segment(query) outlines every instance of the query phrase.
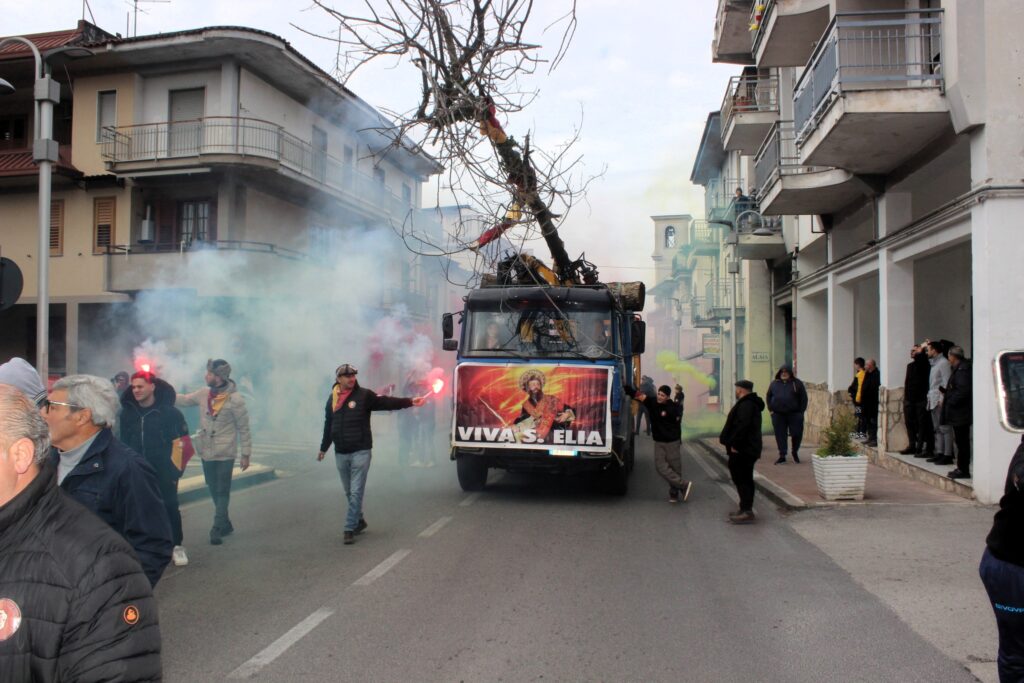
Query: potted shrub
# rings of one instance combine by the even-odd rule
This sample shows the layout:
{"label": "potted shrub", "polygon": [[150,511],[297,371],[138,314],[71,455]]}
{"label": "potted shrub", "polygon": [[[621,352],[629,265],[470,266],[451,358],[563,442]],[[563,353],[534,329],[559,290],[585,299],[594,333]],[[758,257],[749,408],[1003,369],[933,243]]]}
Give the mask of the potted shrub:
{"label": "potted shrub", "polygon": [[831,422],[822,432],[819,449],[812,457],[812,465],[819,494],[826,500],[862,500],[864,496],[868,460],[868,456],[856,453],[851,437],[856,427],[856,421],[852,413],[845,407],[840,407],[835,410]]}

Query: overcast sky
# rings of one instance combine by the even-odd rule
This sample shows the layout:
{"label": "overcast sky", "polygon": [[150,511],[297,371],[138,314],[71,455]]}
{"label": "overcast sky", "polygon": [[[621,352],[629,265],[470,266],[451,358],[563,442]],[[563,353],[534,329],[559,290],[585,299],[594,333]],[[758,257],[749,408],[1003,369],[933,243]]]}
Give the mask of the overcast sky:
{"label": "overcast sky", "polygon": [[[739,72],[738,66],[712,64],[710,50],[716,4],[715,0],[646,0],[632,4],[616,0],[577,0],[578,27],[568,55],[553,75],[542,70],[526,84],[540,93],[524,115],[508,123],[508,133],[520,139],[529,131],[539,146],[569,138],[582,122],[579,149],[589,174],[605,173],[591,185],[587,202],[576,206],[560,229],[571,257],[585,251],[588,258],[600,266],[603,279],[643,279],[651,283],[652,215],[682,213],[703,216],[703,192],[689,184],[690,170],[708,111],[718,109],[729,76]],[[139,0],[138,29],[139,35],[216,25],[248,26],[278,34],[327,71],[334,70],[335,46],[297,31],[291,24],[322,30],[332,28],[325,14],[302,0]],[[0,0],[0,36],[71,28],[82,15],[83,0]],[[403,72],[381,68],[357,74],[347,85],[374,106],[404,111],[416,105],[416,83]],[[88,0],[97,24],[107,31],[124,33],[133,4],[127,0]],[[569,6],[561,0],[537,2],[535,27],[542,27]]]}

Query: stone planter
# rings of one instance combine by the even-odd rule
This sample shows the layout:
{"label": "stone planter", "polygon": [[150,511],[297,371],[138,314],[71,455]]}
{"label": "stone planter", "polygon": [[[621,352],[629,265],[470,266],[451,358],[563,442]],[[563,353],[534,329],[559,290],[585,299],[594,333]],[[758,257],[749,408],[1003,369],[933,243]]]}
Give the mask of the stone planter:
{"label": "stone planter", "polygon": [[826,500],[862,500],[864,496],[868,459],[866,455],[823,457],[813,453],[812,458],[812,465],[819,494]]}

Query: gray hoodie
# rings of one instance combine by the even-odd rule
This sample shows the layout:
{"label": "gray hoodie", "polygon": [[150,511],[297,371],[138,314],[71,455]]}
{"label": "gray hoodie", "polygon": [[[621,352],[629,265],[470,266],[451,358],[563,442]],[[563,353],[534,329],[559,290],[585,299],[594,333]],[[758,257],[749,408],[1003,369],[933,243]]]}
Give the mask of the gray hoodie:
{"label": "gray hoodie", "polygon": [[929,358],[929,362],[931,366],[929,377],[929,388],[927,396],[927,406],[928,410],[932,410],[942,404],[942,394],[939,387],[945,388],[948,384],[951,373],[951,367],[946,357],[941,355],[938,355],[933,358]]}

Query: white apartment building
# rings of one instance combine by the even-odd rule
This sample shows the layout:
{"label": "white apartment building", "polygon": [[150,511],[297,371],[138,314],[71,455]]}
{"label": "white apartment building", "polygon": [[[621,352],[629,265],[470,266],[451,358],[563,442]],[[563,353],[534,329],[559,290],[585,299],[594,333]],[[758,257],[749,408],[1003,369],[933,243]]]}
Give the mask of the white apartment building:
{"label": "white apartment building", "polygon": [[[61,153],[54,179],[50,237],[51,367],[55,374],[110,370],[91,367],[82,345],[101,341],[139,294],[157,288],[188,288],[189,261],[211,251],[245,254],[252,273],[269,273],[251,292],[255,298],[272,286],[285,293],[294,276],[322,266],[327,254],[344,253],[351,237],[375,230],[391,237],[395,247],[379,267],[389,283],[370,305],[386,311],[402,306],[414,319],[437,325],[440,294],[436,272],[426,272],[420,259],[404,248],[393,227],[411,222],[441,243],[440,221],[420,209],[422,185],[440,166],[410,144],[391,145],[391,122],[276,35],[243,27],[215,27],[120,39],[83,21],[73,30],[27,36],[42,49],[72,45],[86,46],[94,55],[61,64],[53,72],[62,89],[54,126]],[[28,50],[13,44],[0,52],[0,76],[14,85],[17,93],[0,99],[0,249],[24,271],[25,291],[18,305],[0,314],[0,358],[18,355],[33,360],[35,347],[37,168],[31,159],[33,121],[33,58]],[[209,300],[226,295],[215,288],[193,294]]]}
{"label": "white apartment building", "polygon": [[[877,358],[883,379],[878,450],[871,455],[881,464],[907,444],[902,418],[902,390],[910,345],[925,338],[954,340],[974,359],[973,493],[981,502],[994,503],[1002,493],[1007,465],[1019,439],[999,428],[991,362],[998,350],[1024,346],[1024,277],[1018,263],[1022,248],[1018,225],[1024,204],[1024,128],[1020,124],[1024,93],[1017,80],[1024,67],[1017,28],[1024,22],[1024,3],[1009,0],[720,0],[713,39],[714,60],[737,64],[737,74],[727,86],[721,110],[709,118],[692,179],[708,189],[707,219],[724,219],[723,264],[739,261],[748,327],[759,316],[768,339],[746,332],[745,343],[767,343],[772,366],[791,361],[813,392],[808,418],[811,433],[824,422],[852,379],[853,357]],[[743,225],[732,197],[736,186],[743,188],[763,220]],[[961,485],[938,477],[933,483],[954,488]]]}

